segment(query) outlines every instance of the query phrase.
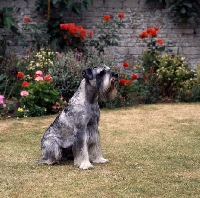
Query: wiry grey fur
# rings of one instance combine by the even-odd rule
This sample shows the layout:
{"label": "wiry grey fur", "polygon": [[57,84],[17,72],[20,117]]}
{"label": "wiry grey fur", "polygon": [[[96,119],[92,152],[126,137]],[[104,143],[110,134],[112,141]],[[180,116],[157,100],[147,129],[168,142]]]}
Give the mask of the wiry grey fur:
{"label": "wiry grey fur", "polygon": [[99,96],[104,102],[108,101],[113,100],[117,93],[118,75],[114,73],[109,72],[109,68],[105,66],[91,69],[90,68],[83,71],[83,79],[78,89],[70,100],[68,104],[58,116],[55,120],[45,132],[41,142],[41,146],[43,157],[37,161],[40,163],[44,163],[49,164],[59,163],[63,155],[70,156],[70,151],[74,159],[74,165],[75,165],[82,169],[90,169],[94,167],[90,162],[97,163],[105,163],[109,161],[107,159],[103,158],[100,143],[100,137],[98,127],[100,112],[98,102]]}

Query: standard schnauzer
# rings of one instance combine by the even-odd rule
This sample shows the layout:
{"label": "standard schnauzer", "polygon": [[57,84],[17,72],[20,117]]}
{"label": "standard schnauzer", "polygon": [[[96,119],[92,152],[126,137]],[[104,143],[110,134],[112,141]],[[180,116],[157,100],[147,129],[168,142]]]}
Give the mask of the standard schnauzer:
{"label": "standard schnauzer", "polygon": [[43,157],[37,161],[40,163],[44,163],[49,164],[59,163],[64,156],[70,157],[69,156],[71,152],[74,159],[74,165],[78,166],[81,169],[90,169],[94,167],[90,162],[97,163],[105,163],[109,161],[103,157],[100,142],[100,137],[98,129],[98,125],[99,121],[100,113],[98,102],[98,97],[105,102],[113,100],[116,96],[118,83],[118,74],[110,72],[109,67],[103,66],[105,67],[98,67],[85,69],[82,73],[84,78],[81,82],[79,87],[72,98],[70,99],[68,104],[58,116],[55,120],[45,132],[41,141],[41,148]]}

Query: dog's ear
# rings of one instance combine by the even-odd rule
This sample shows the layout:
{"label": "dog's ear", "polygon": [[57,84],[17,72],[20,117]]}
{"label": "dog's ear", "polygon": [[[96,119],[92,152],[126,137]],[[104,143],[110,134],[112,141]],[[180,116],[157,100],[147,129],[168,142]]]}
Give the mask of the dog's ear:
{"label": "dog's ear", "polygon": [[84,78],[89,79],[87,80],[92,80],[93,78],[93,76],[92,69],[90,68],[83,70],[82,74]]}

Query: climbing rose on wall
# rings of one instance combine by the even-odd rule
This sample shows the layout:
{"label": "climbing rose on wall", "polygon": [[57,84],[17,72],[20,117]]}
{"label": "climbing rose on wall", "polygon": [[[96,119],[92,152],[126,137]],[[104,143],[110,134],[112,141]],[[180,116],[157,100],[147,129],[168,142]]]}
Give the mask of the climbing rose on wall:
{"label": "climbing rose on wall", "polygon": [[162,45],[163,44],[163,40],[162,39],[158,39],[157,42],[158,44]]}
{"label": "climbing rose on wall", "polygon": [[139,35],[140,38],[155,37],[157,37],[157,32],[159,29],[160,28],[156,26],[153,28],[148,28],[148,29],[144,31],[140,34]]}
{"label": "climbing rose on wall", "polygon": [[122,19],[123,18],[126,16],[122,13],[120,13],[119,12],[118,17]]}
{"label": "climbing rose on wall", "polygon": [[146,31],[144,31],[138,36],[141,38],[146,38],[148,35]]}
{"label": "climbing rose on wall", "polygon": [[129,66],[127,62],[124,62],[123,65],[123,67],[128,67]]}
{"label": "climbing rose on wall", "polygon": [[24,22],[30,22],[30,18],[29,17],[25,17],[24,20]]}
{"label": "climbing rose on wall", "polygon": [[110,19],[110,15],[104,15],[104,17],[103,17],[105,21],[109,21]]}
{"label": "climbing rose on wall", "polygon": [[71,23],[67,24],[60,24],[60,29],[64,31],[64,34],[66,31],[66,34],[71,34],[69,35],[64,35],[63,37],[64,39],[68,39],[68,36],[78,37],[83,40],[85,39],[87,35],[93,36],[93,32],[91,30],[87,30],[85,29],[81,26],[76,26],[75,23]]}

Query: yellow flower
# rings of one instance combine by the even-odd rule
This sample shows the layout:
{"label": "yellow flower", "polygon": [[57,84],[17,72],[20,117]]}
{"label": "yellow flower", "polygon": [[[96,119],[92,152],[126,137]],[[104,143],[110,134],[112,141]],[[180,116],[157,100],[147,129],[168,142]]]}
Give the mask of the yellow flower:
{"label": "yellow flower", "polygon": [[19,106],[18,111],[19,112],[23,112],[23,108],[20,108]]}

